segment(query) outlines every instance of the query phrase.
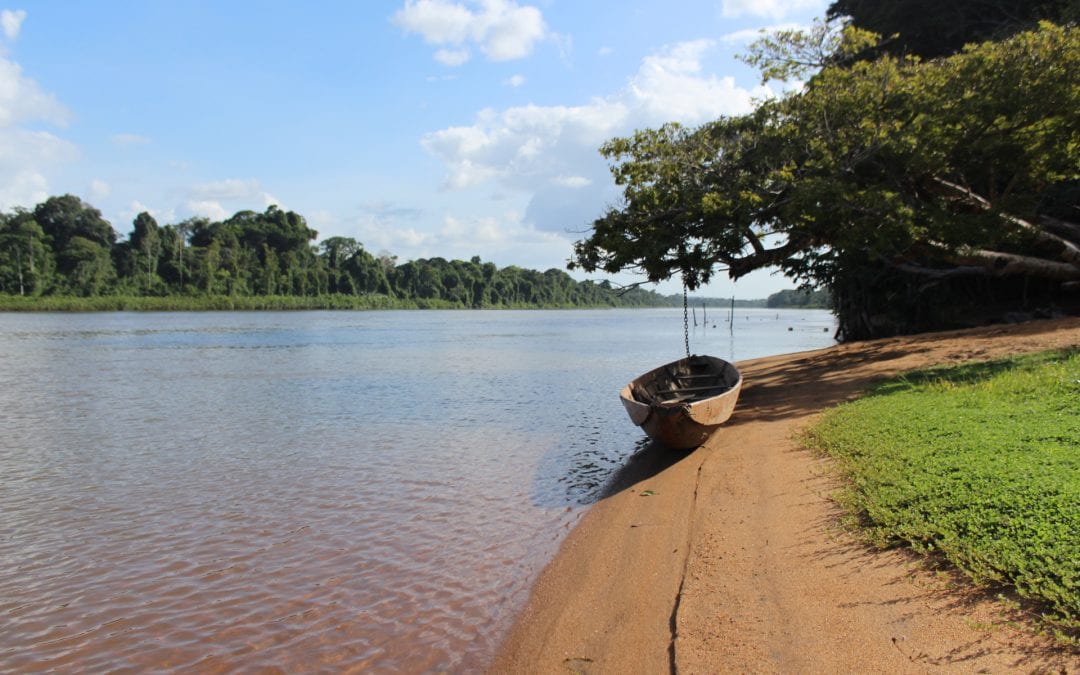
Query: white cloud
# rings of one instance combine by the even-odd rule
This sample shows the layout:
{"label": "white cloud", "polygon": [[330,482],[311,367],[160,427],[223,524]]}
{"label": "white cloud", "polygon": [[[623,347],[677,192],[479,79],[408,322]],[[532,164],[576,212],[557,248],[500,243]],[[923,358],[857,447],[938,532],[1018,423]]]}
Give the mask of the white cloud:
{"label": "white cloud", "polygon": [[565,62],[569,62],[573,49],[573,39],[570,35],[555,33],[549,33],[548,38],[555,46],[561,59]]}
{"label": "white cloud", "polygon": [[425,135],[421,144],[447,166],[445,187],[456,190],[483,187],[524,197],[528,202],[521,223],[540,232],[578,235],[619,196],[598,149],[607,139],[674,120],[691,126],[725,115],[745,114],[753,109],[754,99],[773,94],[765,86],[751,89],[738,86],[732,78],[715,76],[704,71],[703,60],[714,44],[706,40],[673,45],[643,59],[638,70],[621,89],[578,106],[528,106],[481,110],[471,125],[445,128]]}
{"label": "white cloud", "polygon": [[[375,202],[362,205],[358,214],[351,217],[343,217],[327,211],[314,211],[308,221],[316,230],[353,237],[371,252],[388,251],[399,258],[399,263],[419,258],[442,257],[449,259],[468,259],[478,254],[483,260],[503,265],[511,263],[535,269],[544,269],[551,266],[553,261],[565,261],[571,242],[559,234],[542,231],[525,222],[520,211],[511,208],[494,215],[462,215],[447,211],[438,216],[386,202]],[[424,223],[438,222],[432,227]]]}
{"label": "white cloud", "polygon": [[[419,231],[414,228],[407,228],[393,232],[386,241],[396,241],[398,245],[393,250],[407,250],[423,247],[428,242],[433,241],[434,238],[428,233]],[[430,257],[431,253],[425,251],[422,257]],[[388,246],[381,246],[380,250],[389,250]]]}
{"label": "white cloud", "polygon": [[701,76],[701,58],[713,45],[712,41],[700,40],[680,44],[645,58],[636,76],[632,79],[629,89],[638,108],[651,125],[673,120],[688,124],[699,124],[722,115],[743,114],[753,109],[753,98],[764,98],[773,93],[766,86],[749,90],[738,86],[732,77]]}
{"label": "white cloud", "polygon": [[35,131],[18,128],[0,128],[0,169],[11,167],[27,170],[39,170],[40,167],[73,161],[79,157],[79,151],[75,145],[46,131]]}
{"label": "white cloud", "polygon": [[457,49],[441,49],[436,52],[436,58],[446,65],[460,65],[468,59],[462,56],[464,45],[473,44],[492,61],[519,59],[530,54],[536,42],[545,38],[548,33],[541,11],[534,6],[521,6],[511,0],[470,0],[464,3],[447,0],[406,0],[404,7],[393,15],[392,21],[408,32],[420,33],[428,44],[443,46],[448,45]]}
{"label": "white cloud", "polygon": [[154,209],[137,200],[133,200],[127,208],[121,211],[121,215],[126,222],[133,222],[137,215],[144,212],[148,213],[157,221],[159,225],[163,225],[176,222],[178,220],[175,209],[159,210],[161,209]]}
{"label": "white cloud", "polygon": [[26,12],[23,10],[10,11],[12,10],[3,10],[0,14],[0,26],[2,26],[3,32],[7,39],[11,40],[15,40],[18,36],[20,32],[22,23],[26,17]]}
{"label": "white cloud", "polygon": [[191,189],[191,194],[197,200],[222,200],[255,199],[260,197],[262,193],[259,181],[255,179],[227,179],[194,185]]}
{"label": "white cloud", "polygon": [[607,57],[612,55],[615,53],[615,49],[609,46],[605,46],[600,48],[597,52],[598,56],[603,57]]}
{"label": "white cloud", "polygon": [[593,181],[587,177],[575,175],[560,175],[552,179],[552,182],[556,185],[563,187],[576,189],[586,187],[592,184]]}
{"label": "white cloud", "polygon": [[505,242],[509,237],[513,236],[497,218],[491,217],[486,217],[475,219],[470,222],[447,215],[444,219],[444,224],[438,234],[439,240],[462,249],[463,244],[476,245],[487,245]]}
{"label": "white cloud", "polygon": [[48,182],[42,173],[31,170],[18,170],[10,171],[5,167],[0,167],[0,210],[8,210],[16,206],[30,208],[48,199]]}
{"label": "white cloud", "polygon": [[189,198],[184,205],[185,210],[195,215],[207,217],[213,220],[223,220],[242,210],[258,210],[267,208],[273,204],[285,210],[284,205],[275,196],[263,189],[259,181],[255,179],[225,179],[198,184],[189,189]]}
{"label": "white cloud", "polygon": [[263,192],[262,195],[263,204],[264,208],[268,208],[270,206],[277,206],[279,209],[288,210],[281,201],[273,195],[267,192]]}
{"label": "white cloud", "polygon": [[130,133],[118,133],[111,136],[111,141],[116,145],[123,147],[137,145],[142,145],[150,143],[150,138],[138,134]]}
{"label": "white cloud", "polygon": [[423,146],[447,165],[446,187],[457,189],[472,187],[495,179],[501,186],[533,193],[537,185],[556,185],[570,190],[592,185],[599,191],[607,173],[596,148],[613,136],[629,133],[638,128],[675,120],[692,126],[723,115],[742,114],[752,110],[753,98],[770,95],[768,88],[745,89],[736,85],[733,79],[702,74],[701,58],[713,43],[698,41],[673,46],[644,59],[637,73],[622,90],[579,106],[521,106],[498,111],[488,108],[478,113],[472,126],[451,127],[427,134],[422,140]]}
{"label": "white cloud", "polygon": [[440,49],[435,52],[434,57],[438,62],[450,67],[454,67],[462,65],[470,60],[471,54],[469,49]]}
{"label": "white cloud", "polygon": [[515,3],[498,0],[488,0],[484,3],[486,12],[479,18],[480,26],[480,50],[492,60],[499,61],[522,58],[530,53],[535,42],[543,38],[547,30],[540,11],[534,7],[518,7]]}
{"label": "white cloud", "polygon": [[525,83],[526,79],[523,75],[516,74],[503,81],[506,85],[516,88],[521,86]]}
{"label": "white cloud", "polygon": [[490,110],[482,111],[473,126],[449,128],[426,135],[422,142],[425,148],[443,160],[450,168],[447,185],[453,188],[469,187],[492,178],[499,178],[514,184],[527,185],[539,175],[573,173],[564,169],[565,160],[576,158],[585,147],[589,156],[596,156],[595,148],[624,125],[628,117],[628,111],[622,102],[598,99],[584,106],[559,106],[545,107],[532,105],[508,109],[501,113]]}
{"label": "white cloud", "polygon": [[407,0],[404,8],[394,14],[392,21],[407,31],[420,33],[429,44],[461,44],[469,37],[470,27],[474,20],[474,14],[463,5],[442,0]]}
{"label": "white cloud", "polygon": [[502,261],[513,260],[515,264],[537,269],[549,268],[554,260],[560,261],[565,259],[570,242],[558,234],[539,230],[524,222],[520,214],[511,211],[493,216],[459,216],[448,214],[443,216],[441,225],[436,231],[421,230],[408,226],[404,227],[394,221],[370,217],[363,219],[350,228],[355,238],[371,251],[388,250],[398,256],[400,262],[414,259],[438,256],[450,259],[467,259],[479,255],[483,260],[506,264]]}
{"label": "white cloud", "polygon": [[779,20],[789,15],[809,10],[823,12],[829,3],[823,0],[722,0],[721,12],[724,17],[733,18],[744,16],[762,17],[773,20]]}
{"label": "white cloud", "polygon": [[152,209],[141,202],[137,200],[133,200],[130,204],[127,212],[131,213],[132,218],[140,213],[145,212],[156,218]]}
{"label": "white cloud", "polygon": [[742,46],[751,43],[771,33],[782,31],[809,30],[810,26],[792,22],[774,24],[760,28],[740,30],[722,35],[719,39],[722,43]]}
{"label": "white cloud", "polygon": [[381,219],[393,219],[398,221],[409,220],[417,220],[423,215],[423,211],[419,209],[401,206],[385,200],[374,200],[360,204],[361,208],[364,213]]}
{"label": "white cloud", "polygon": [[416,227],[404,224],[403,219],[375,210],[364,210],[353,222],[341,222],[334,218],[330,220],[324,218],[320,219],[319,225],[328,224],[327,231],[344,231],[347,236],[352,236],[362,243],[366,249],[373,251],[382,250],[392,251],[395,255],[412,258],[426,256],[425,244],[431,240],[432,234],[419,231]]}
{"label": "white cloud", "polygon": [[106,181],[99,179],[94,179],[90,182],[89,191],[91,200],[102,200],[109,196],[111,192],[110,186]]}
{"label": "white cloud", "polygon": [[231,215],[222,205],[221,203],[215,200],[189,200],[185,205],[186,209],[194,215],[208,218],[213,221],[219,221],[224,220]]}
{"label": "white cloud", "polygon": [[[70,142],[44,130],[28,128],[28,125],[51,124],[62,127],[69,121],[70,113],[52,95],[41,90],[33,80],[24,76],[21,65],[0,56],[0,187],[0,209],[18,206],[31,207],[47,198],[49,189],[48,172],[54,166],[74,161],[79,155],[78,148]],[[22,19],[16,12],[8,21],[14,32]]]}
{"label": "white cloud", "polygon": [[41,91],[35,81],[23,76],[21,65],[0,57],[0,129],[26,121],[42,121],[63,127],[69,122],[70,112],[56,101],[53,95]]}

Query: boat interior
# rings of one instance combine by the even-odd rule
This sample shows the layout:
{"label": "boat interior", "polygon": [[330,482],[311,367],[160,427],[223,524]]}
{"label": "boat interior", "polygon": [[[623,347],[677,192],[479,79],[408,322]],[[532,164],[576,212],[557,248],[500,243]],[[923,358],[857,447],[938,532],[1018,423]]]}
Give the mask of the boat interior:
{"label": "boat interior", "polygon": [[692,357],[656,370],[633,384],[631,388],[635,399],[643,403],[678,404],[700,401],[722,394],[735,385],[738,375],[734,369],[726,366],[723,361]]}

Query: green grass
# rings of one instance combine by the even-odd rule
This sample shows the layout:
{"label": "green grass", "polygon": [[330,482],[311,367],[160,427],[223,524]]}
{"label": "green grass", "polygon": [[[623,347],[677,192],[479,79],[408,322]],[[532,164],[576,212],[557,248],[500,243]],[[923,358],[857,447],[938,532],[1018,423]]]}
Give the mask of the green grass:
{"label": "green grass", "polygon": [[919,371],[877,386],[864,398],[831,410],[805,435],[807,444],[833,455],[850,483],[842,498],[864,524],[873,541],[882,546],[908,544],[918,550],[939,553],[979,583],[1005,584],[1044,608],[1044,617],[1065,638],[1074,642],[1080,628],[1080,351],[1046,353],[1001,361]]}

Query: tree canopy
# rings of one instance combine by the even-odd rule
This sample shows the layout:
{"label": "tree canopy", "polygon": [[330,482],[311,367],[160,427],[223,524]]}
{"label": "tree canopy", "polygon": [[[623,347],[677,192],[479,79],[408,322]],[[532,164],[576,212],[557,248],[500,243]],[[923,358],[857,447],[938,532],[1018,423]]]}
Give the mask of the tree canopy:
{"label": "tree canopy", "polygon": [[1080,3],[1075,0],[957,0],[946,2],[934,0],[834,0],[827,11],[830,18],[848,17],[854,26],[880,35],[884,38],[879,50],[898,55],[917,55],[928,59],[960,52],[966,44],[1003,39],[1020,31],[1035,29],[1041,19],[1063,24],[1080,20]]}
{"label": "tree canopy", "polygon": [[736,279],[756,269],[775,267],[806,285],[831,287],[843,334],[855,338],[934,325],[933,316],[906,326],[880,317],[888,304],[909,313],[927,305],[937,286],[954,277],[1019,277],[1044,281],[1056,290],[1074,288],[1080,280],[1080,226],[1075,224],[1080,170],[1080,35],[1075,28],[1045,24],[1007,39],[970,46],[955,55],[926,61],[890,55],[850,63],[842,57],[865,47],[867,34],[849,28],[828,40],[796,35],[761,45],[755,59],[765,73],[788,73],[806,65],[807,44],[836,45],[801,91],[763,102],[750,114],[722,119],[691,129],[672,124],[610,141],[602,147],[624,199],[595,222],[590,236],[576,244],[573,265],[610,272],[639,269],[651,282],[681,275],[692,290],[723,270]]}
{"label": "tree canopy", "polygon": [[623,294],[606,282],[577,281],[561,270],[536,271],[513,266],[500,268],[477,257],[466,261],[437,258],[413,260],[401,264],[389,253],[372,254],[353,238],[336,236],[313,245],[317,234],[300,214],[271,206],[262,213],[245,209],[220,222],[198,217],[162,226],[146,211],[135,216],[129,238],[122,241],[97,209],[70,194],[50,198],[33,209],[0,214],[0,292],[25,296],[70,295],[88,297],[109,295],[144,296],[258,297],[263,296],[379,296],[416,305],[447,307],[537,307],[666,305],[675,301],[643,289]]}

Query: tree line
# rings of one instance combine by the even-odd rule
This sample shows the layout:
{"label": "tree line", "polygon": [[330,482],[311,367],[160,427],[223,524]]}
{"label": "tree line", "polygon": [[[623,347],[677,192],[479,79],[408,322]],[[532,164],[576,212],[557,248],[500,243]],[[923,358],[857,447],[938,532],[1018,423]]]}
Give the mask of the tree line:
{"label": "tree line", "polygon": [[121,240],[100,211],[73,195],[53,196],[33,208],[0,213],[0,292],[15,296],[72,296],[91,298],[104,296],[307,297],[330,296],[379,296],[434,306],[472,308],[499,307],[658,306],[675,304],[673,299],[644,289],[618,290],[608,282],[577,281],[564,271],[555,268],[543,272],[511,266],[501,268],[476,256],[468,261],[431,258],[400,263],[389,253],[371,254],[358,240],[333,236],[315,244],[317,234],[300,214],[271,205],[263,212],[244,210],[221,222],[197,217],[162,226],[146,211],[136,216],[128,239]]}
{"label": "tree line", "polygon": [[801,289],[799,290],[785,290],[774,293],[768,296],[764,307],[771,308],[825,309],[831,307],[831,292],[821,289],[815,290]]}
{"label": "tree line", "polygon": [[1076,0],[958,0],[954,2],[838,0],[830,7],[831,20],[806,31],[781,31],[757,41],[744,57],[768,81],[805,81],[804,87],[762,102],[749,114],[722,118],[693,129],[671,124],[609,141],[602,148],[624,198],[593,223],[591,235],[576,244],[574,264],[587,271],[640,271],[652,282],[681,277],[693,290],[721,271],[735,279],[761,268],[777,268],[802,286],[829,289],[843,338],[855,339],[973,324],[1019,312],[1031,314],[1080,309],[1080,35]]}

